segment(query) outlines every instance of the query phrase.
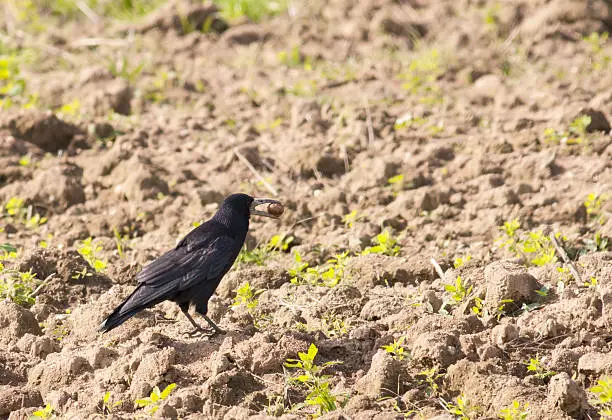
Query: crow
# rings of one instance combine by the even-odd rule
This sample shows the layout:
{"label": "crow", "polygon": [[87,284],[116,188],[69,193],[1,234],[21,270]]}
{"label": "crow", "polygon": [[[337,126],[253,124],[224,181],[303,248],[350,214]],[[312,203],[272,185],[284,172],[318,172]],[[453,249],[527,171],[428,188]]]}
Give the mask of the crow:
{"label": "crow", "polygon": [[[249,219],[252,214],[275,218],[279,216],[279,211],[272,211],[272,207],[283,209],[277,200],[254,198],[245,194],[233,194],[226,198],[214,216],[209,220],[193,230],[182,239],[175,248],[167,252],[143,268],[136,277],[139,284],[129,297],[112,312],[100,325],[99,330],[104,333],[118,326],[142,310],[166,300],[174,301],[195,328],[194,332],[208,332],[197,324],[188,312],[190,304],[194,304],[196,312],[203,316],[212,329],[212,334],[224,332],[207,316],[208,302],[225,274],[229,271],[243,246],[249,226]],[[270,212],[255,209],[262,204],[268,204]]]}

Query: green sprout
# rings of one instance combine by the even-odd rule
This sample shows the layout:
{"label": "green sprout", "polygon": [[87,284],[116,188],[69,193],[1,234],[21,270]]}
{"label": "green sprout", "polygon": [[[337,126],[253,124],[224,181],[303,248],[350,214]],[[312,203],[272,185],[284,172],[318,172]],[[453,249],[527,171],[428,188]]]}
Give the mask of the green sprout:
{"label": "green sprout", "polygon": [[462,394],[457,397],[455,403],[446,401],[441,399],[440,403],[444,409],[446,411],[450,414],[455,416],[459,419],[464,420],[469,420],[478,418],[478,414],[481,408],[472,405],[468,399]]}
{"label": "green sprout", "polygon": [[159,409],[161,404],[170,394],[176,386],[176,383],[171,383],[162,391],[160,391],[159,387],[155,386],[151,392],[149,397],[142,399],[136,399],[135,404],[139,407],[144,407],[149,414],[152,415]]}
{"label": "green sprout", "polygon": [[584,201],[584,206],[586,210],[588,218],[597,219],[601,216],[601,212],[603,204],[607,201],[608,195],[604,193],[604,194],[589,193]]}
{"label": "green sprout", "polygon": [[111,398],[111,392],[107,391],[103,397],[102,402],[102,414],[107,414],[105,415],[111,414],[115,408],[123,403],[123,401],[112,401]]}
{"label": "green sprout", "polygon": [[458,276],[455,281],[455,284],[445,284],[444,287],[447,292],[450,293],[451,300],[450,304],[457,304],[461,303],[467,299],[471,294],[473,286],[466,287],[466,285],[462,280],[461,276]]}
{"label": "green sprout", "polygon": [[387,228],[382,233],[378,234],[373,240],[376,245],[368,247],[362,251],[361,255],[375,254],[379,254],[391,256],[397,256],[400,252],[400,247],[397,243],[397,240],[391,236],[391,234]]}
{"label": "green sprout", "polygon": [[88,238],[82,241],[78,246],[77,251],[96,272],[102,272],[106,269],[107,263],[106,261],[99,258],[99,253],[103,250],[102,246],[94,242],[92,238],[88,236]]}
{"label": "green sprout", "polygon": [[588,36],[582,39],[586,43],[590,50],[590,58],[592,69],[595,71],[606,70],[612,61],[612,56],[605,54],[604,47],[608,40],[609,35],[607,31],[600,34],[595,31]]}
{"label": "green sprout", "polygon": [[41,225],[45,224],[47,221],[47,217],[42,217],[37,213],[33,214],[33,206],[31,205],[26,206],[24,199],[17,197],[11,197],[4,207],[4,217],[10,222],[21,224],[30,229],[34,229]]}
{"label": "green sprout", "polygon": [[588,390],[596,397],[590,402],[595,406],[597,406],[600,410],[597,412],[602,416],[607,417],[612,417],[612,377],[607,376],[603,376],[598,380],[594,386]]}
{"label": "green sprout", "polygon": [[296,404],[294,408],[299,409],[309,406],[315,407],[317,411],[316,414],[321,415],[336,410],[339,403],[339,396],[334,394],[330,389],[329,376],[322,375],[322,371],[327,367],[341,363],[337,361],[327,362],[321,365],[317,365],[314,360],[318,352],[317,346],[314,343],[310,345],[307,353],[298,352],[299,359],[288,359],[285,363],[285,367],[293,369],[299,369],[298,373],[290,377],[289,382],[302,386],[306,389],[308,393],[303,404]]}
{"label": "green sprout", "polygon": [[552,376],[556,374],[556,372],[548,370],[544,365],[542,361],[537,354],[535,358],[530,358],[528,362],[525,362],[528,371],[532,373],[536,378],[543,379]]}
{"label": "green sprout", "polygon": [[588,140],[587,133],[587,129],[591,122],[591,117],[586,115],[582,115],[573,120],[570,124],[567,131],[558,131],[552,128],[546,128],[544,132],[544,142],[548,144],[557,144],[576,145],[584,143]]}
{"label": "green sprout", "polygon": [[524,420],[528,418],[529,412],[527,411],[529,404],[525,402],[522,406],[517,400],[513,400],[512,404],[504,408],[499,411],[498,417],[503,420]]}
{"label": "green sprout", "polygon": [[266,18],[283,13],[288,7],[288,0],[214,0],[214,2],[221,10],[221,15],[226,19],[231,21],[239,19],[245,16],[254,22],[258,22]]}
{"label": "green sprout", "polygon": [[454,268],[457,269],[463,266],[468,263],[472,259],[471,255],[468,255],[464,257],[459,257],[455,258],[454,263]]}
{"label": "green sprout", "polygon": [[438,368],[434,366],[429,369],[425,369],[419,372],[416,376],[420,384],[426,386],[425,393],[428,397],[436,396],[439,390],[439,386],[438,381],[445,375],[438,372]]}
{"label": "green sprout", "polygon": [[[503,233],[502,237],[498,238],[499,246],[518,257],[527,261],[528,264],[536,266],[543,266],[557,261],[556,252],[555,248],[550,238],[544,234],[542,230],[517,233],[521,226],[517,219],[507,222],[505,222],[503,226],[499,228]],[[556,237],[565,240],[567,239],[557,232]]]}
{"label": "green sprout", "polygon": [[267,244],[259,246],[251,250],[248,250],[245,245],[235,261],[239,264],[255,264],[261,266],[265,265],[267,260],[275,256],[280,252],[287,252],[294,240],[294,236],[274,235]]}
{"label": "green sprout", "polygon": [[35,420],[40,419],[45,420],[54,418],[54,408],[48,403],[47,403],[44,408],[37,410],[33,412],[31,417],[29,418]]}
{"label": "green sprout", "polygon": [[[17,270],[8,268],[0,261],[0,298],[8,299],[19,305],[24,305],[28,306],[35,303],[35,294],[42,286],[43,282],[36,278],[36,273],[32,273],[32,269],[26,272],[21,272]],[[5,255],[4,259],[11,258]]]}
{"label": "green sprout", "polygon": [[326,261],[325,265],[314,267],[310,267],[308,263],[303,261],[301,256],[296,250],[294,253],[294,266],[287,271],[291,278],[291,283],[299,285],[302,284],[309,284],[315,286],[335,287],[344,278],[344,269],[348,258],[348,251],[338,254]]}
{"label": "green sprout", "polygon": [[345,225],[345,226],[349,228],[353,228],[354,224],[358,221],[364,217],[360,215],[358,215],[357,210],[354,210],[349,213],[345,215],[342,217],[342,221]]}
{"label": "green sprout", "polygon": [[406,349],[404,345],[405,337],[404,335],[398,339],[394,339],[392,343],[387,345],[383,345],[381,348],[391,355],[395,360],[401,361],[410,356]]}

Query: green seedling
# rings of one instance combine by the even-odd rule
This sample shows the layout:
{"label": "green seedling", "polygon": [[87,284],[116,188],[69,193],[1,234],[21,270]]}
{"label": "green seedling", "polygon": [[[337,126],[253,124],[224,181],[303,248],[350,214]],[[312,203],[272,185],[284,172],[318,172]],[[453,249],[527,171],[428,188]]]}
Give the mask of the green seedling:
{"label": "green seedling", "polygon": [[341,318],[332,312],[327,312],[321,316],[321,330],[327,338],[335,338],[339,337],[344,336],[348,334],[350,325],[347,321]]}
{"label": "green seedling", "polygon": [[27,154],[22,156],[21,157],[19,161],[19,165],[25,167],[27,167],[31,165],[31,155]]}
{"label": "green seedling", "polygon": [[548,370],[544,365],[542,359],[541,361],[538,354],[535,358],[530,358],[528,362],[525,362],[527,369],[531,374],[537,378],[542,379],[552,376],[556,374],[556,372]]}
{"label": "green seedling", "polygon": [[348,252],[337,254],[332,258],[327,261],[324,265],[315,267],[310,267],[308,263],[303,261],[301,256],[296,250],[294,253],[294,266],[287,271],[291,278],[291,283],[299,285],[302,284],[307,284],[315,286],[319,286],[334,287],[340,283],[344,276],[344,270],[348,256]]}
{"label": "green seedling", "polygon": [[[599,220],[602,216],[601,212],[603,204],[608,200],[608,195],[604,193],[604,194],[589,193],[584,201],[584,206],[586,210],[588,218],[591,220]],[[600,223],[602,223],[606,220],[600,220]]]}
{"label": "green seedling", "polygon": [[387,228],[382,233],[378,234],[373,240],[376,245],[368,247],[362,251],[361,255],[375,254],[379,254],[391,256],[397,256],[400,252],[400,247],[397,243],[397,240],[391,236],[391,234]]}
{"label": "green seedling", "polygon": [[472,291],[472,286],[467,287],[460,276],[458,276],[455,281],[455,284],[445,284],[444,287],[446,291],[450,294],[451,299],[450,304],[459,304],[465,301],[471,295]]}
{"label": "green seedling", "polygon": [[416,128],[421,127],[427,123],[427,119],[425,118],[414,116],[410,113],[401,116],[397,118],[394,124],[394,130],[399,131],[405,128]]}
{"label": "green seedling", "polygon": [[222,16],[226,19],[232,21],[245,17],[254,22],[258,22],[266,18],[283,13],[288,7],[288,0],[214,0],[214,3],[220,8]]}
{"label": "green seedling", "polygon": [[525,402],[522,406],[517,400],[513,400],[512,404],[500,410],[498,417],[503,420],[526,420],[529,414],[528,410],[529,404]]}
{"label": "green seedling", "polygon": [[108,415],[113,413],[114,409],[119,406],[124,402],[122,401],[113,401],[111,398],[111,393],[112,392],[108,391],[104,394],[102,401],[102,414]]}
{"label": "green seedling", "polygon": [[416,376],[416,377],[420,385],[425,385],[425,395],[428,397],[436,396],[439,390],[439,386],[438,381],[445,376],[443,374],[439,373],[437,367],[431,367],[433,368],[421,370]]}
{"label": "green seedling", "polygon": [[403,174],[400,174],[393,176],[388,179],[387,182],[388,187],[393,191],[394,195],[397,195],[400,191],[404,190],[405,185],[404,180],[405,178]]}
{"label": "green seedling", "polygon": [[571,122],[567,131],[558,131],[552,128],[546,128],[544,132],[544,142],[548,144],[557,144],[576,145],[585,143],[588,139],[587,134],[587,128],[591,122],[591,117],[584,115],[578,117]]}
{"label": "green seedling", "polygon": [[[471,307],[471,312],[480,318],[487,318],[490,314],[489,310],[486,308],[485,303],[483,299],[479,297],[474,297],[474,306]],[[502,316],[506,315],[505,308],[506,305],[515,301],[512,299],[503,299],[495,309],[495,315],[498,322]]]}
{"label": "green seedling", "polygon": [[35,303],[35,293],[39,290],[43,283],[38,279],[31,269],[27,272],[23,272],[5,267],[4,263],[0,263],[0,297],[4,299],[8,299],[17,304],[29,306]]}
{"label": "green seedling", "polygon": [[606,418],[612,417],[612,377],[607,376],[603,376],[598,380],[594,386],[588,390],[594,395],[594,399],[591,400],[591,403],[599,409],[598,413],[602,416]]}
{"label": "green seedling", "polygon": [[251,287],[249,282],[246,281],[237,289],[236,296],[231,306],[234,307],[245,306],[249,312],[254,311],[257,307],[259,303],[257,296],[263,292],[263,290],[255,290]]}
{"label": "green seedling", "polygon": [[584,282],[583,285],[588,288],[596,288],[598,285],[598,281],[595,277],[591,276],[589,280]]}
{"label": "green seedling", "polygon": [[[502,237],[498,238],[499,246],[506,249],[510,253],[524,260],[530,265],[539,266],[543,266],[557,261],[556,252],[551,240],[548,236],[544,235],[543,231],[532,231],[519,233],[518,230],[521,226],[517,219],[505,223],[500,229],[503,233]],[[565,241],[565,237],[558,233],[554,236]]]}
{"label": "green seedling", "polygon": [[125,250],[130,247],[130,229],[126,227],[123,234],[116,228],[113,229],[113,234],[117,251],[120,258],[125,258]]}
{"label": "green seedling", "polygon": [[394,339],[393,343],[387,345],[383,345],[381,348],[391,355],[395,360],[401,361],[410,356],[404,345],[405,337],[404,335],[398,339]]}
{"label": "green seedling", "polygon": [[101,259],[99,256],[100,251],[102,251],[102,246],[94,242],[92,238],[88,236],[88,238],[82,241],[77,247],[77,251],[96,272],[102,272],[106,269],[107,263],[106,261]]}
{"label": "green seedling", "polygon": [[255,248],[251,250],[248,250],[245,245],[235,261],[239,264],[255,264],[261,266],[265,265],[267,260],[275,256],[280,252],[287,252],[294,240],[294,236],[274,235],[267,244]]}
{"label": "green seedling", "polygon": [[358,221],[364,217],[362,215],[358,215],[357,210],[354,210],[349,213],[345,215],[342,217],[342,221],[345,225],[345,226],[349,228],[353,228],[354,224]]}
{"label": "green seedling", "polygon": [[438,83],[438,79],[443,75],[445,71],[441,56],[437,49],[431,49],[429,50],[422,50],[410,63],[407,69],[399,76],[403,81],[402,88],[412,95],[418,96],[421,103],[432,104],[439,103],[442,99],[443,93]]}
{"label": "green seedling", "polygon": [[74,99],[73,101],[60,107],[56,112],[60,118],[71,117],[75,117],[79,115],[81,111],[81,104],[78,99]]}
{"label": "green seedling", "polygon": [[612,61],[612,56],[608,55],[604,52],[604,47],[608,40],[609,35],[607,31],[600,34],[595,31],[588,36],[583,38],[583,42],[585,42],[589,49],[591,66],[594,71],[599,71],[607,69]]}
{"label": "green seedling", "polygon": [[471,255],[468,255],[464,257],[459,257],[455,258],[454,263],[454,268],[457,269],[462,267],[466,264],[472,259]]}
{"label": "green seedling", "polygon": [[289,383],[297,384],[305,388],[308,393],[303,404],[296,404],[294,408],[298,410],[305,407],[315,407],[317,416],[336,410],[343,402],[338,400],[340,396],[333,394],[330,388],[329,377],[321,373],[327,367],[341,363],[337,361],[327,362],[321,365],[317,365],[314,360],[318,352],[318,349],[315,344],[311,344],[307,353],[298,352],[299,359],[287,359],[284,366],[293,369],[298,369],[297,373],[289,378]]}
{"label": "green seedling", "polygon": [[130,65],[129,59],[127,55],[123,55],[120,60],[110,60],[108,63],[107,68],[111,74],[115,77],[123,78],[130,83],[134,84],[141,74],[144,68],[145,63],[141,62],[135,66]]}
{"label": "green seedling", "polygon": [[44,408],[37,410],[33,412],[31,417],[29,418],[32,420],[36,420],[40,419],[44,420],[51,419],[55,417],[54,412],[54,408],[48,403],[47,403]]}
{"label": "green seedling", "polygon": [[307,71],[311,71],[313,68],[311,58],[302,54],[300,50],[300,47],[296,45],[287,51],[282,51],[277,54],[277,58],[280,64],[284,65],[288,67],[301,67]]}
{"label": "green seedling", "polygon": [[37,213],[33,214],[33,206],[30,205],[26,206],[24,199],[17,197],[11,197],[4,207],[4,216],[8,222],[21,224],[30,229],[34,229],[41,225],[45,224],[47,221],[47,217],[42,217]]}
{"label": "green seedling", "polygon": [[135,403],[137,407],[144,407],[147,412],[152,415],[159,409],[162,402],[167,399],[170,394],[174,389],[176,387],[176,383],[171,383],[162,391],[160,391],[159,387],[155,386],[151,392],[149,397],[142,399],[136,399]]}
{"label": "green seedling", "polygon": [[597,231],[594,235],[593,239],[585,239],[584,242],[586,246],[586,250],[591,252],[604,251],[608,249],[609,242],[609,238],[602,236],[601,232]]}
{"label": "green seedling", "polygon": [[462,394],[456,398],[455,402],[450,402],[440,399],[440,403],[444,410],[450,414],[456,416],[456,418],[463,420],[469,420],[478,418],[478,413],[482,410],[477,406],[473,406],[467,398]]}

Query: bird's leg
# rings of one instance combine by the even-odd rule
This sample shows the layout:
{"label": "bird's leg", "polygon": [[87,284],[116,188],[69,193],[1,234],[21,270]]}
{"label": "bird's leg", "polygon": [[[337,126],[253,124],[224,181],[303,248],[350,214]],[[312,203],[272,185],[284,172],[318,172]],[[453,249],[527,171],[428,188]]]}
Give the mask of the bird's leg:
{"label": "bird's leg", "polygon": [[218,327],[207,315],[207,305],[196,304],[195,307],[197,313],[201,315],[213,330],[215,334],[223,334],[226,332],[225,331]]}
{"label": "bird's leg", "polygon": [[189,313],[188,311],[189,307],[189,303],[188,302],[185,304],[180,304],[179,306],[182,312],[190,322],[194,328],[194,330],[192,331],[187,332],[188,335],[203,334],[205,334],[209,332],[203,328],[195,322],[195,321]]}
{"label": "bird's leg", "polygon": [[223,334],[225,333],[225,331],[221,329],[206,315],[202,315],[203,317],[207,322],[213,329],[216,332],[214,333]]}

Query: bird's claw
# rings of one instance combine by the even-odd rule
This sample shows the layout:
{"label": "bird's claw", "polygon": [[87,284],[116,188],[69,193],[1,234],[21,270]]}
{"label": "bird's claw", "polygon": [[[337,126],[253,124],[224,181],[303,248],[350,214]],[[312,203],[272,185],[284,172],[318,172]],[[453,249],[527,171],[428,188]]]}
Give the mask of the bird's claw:
{"label": "bird's claw", "polygon": [[218,334],[225,334],[225,331],[220,329],[211,329],[197,328],[195,329],[190,331],[186,331],[184,334],[190,337],[212,337]]}

